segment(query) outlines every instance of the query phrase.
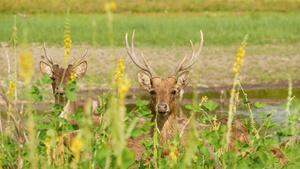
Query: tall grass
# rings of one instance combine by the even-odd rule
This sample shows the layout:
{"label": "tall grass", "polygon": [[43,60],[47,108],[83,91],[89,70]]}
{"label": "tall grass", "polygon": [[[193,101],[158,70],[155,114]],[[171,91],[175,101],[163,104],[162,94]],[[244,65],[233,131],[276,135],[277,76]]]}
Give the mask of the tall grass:
{"label": "tall grass", "polygon": [[[146,46],[155,47],[164,47],[187,46],[188,41],[192,36],[194,41],[197,37],[195,34],[200,28],[205,32],[205,46],[226,46],[236,44],[245,34],[249,35],[248,43],[252,45],[272,44],[279,45],[300,43],[300,15],[294,14],[280,15],[276,14],[268,15],[259,15],[241,16],[233,17],[229,16],[219,17],[158,17],[134,16],[114,15],[112,30],[115,36],[111,37],[110,29],[107,25],[107,15],[89,15],[71,14],[72,21],[71,25],[74,44],[84,43],[92,44],[92,39],[95,39],[96,45],[105,46],[111,45],[124,47],[124,36],[126,32],[131,32],[134,28],[136,31],[135,43],[140,47]],[[23,40],[22,30],[26,28],[28,31],[27,37],[29,43],[36,42],[44,42],[61,45],[63,41],[61,34],[63,31],[64,15],[33,15],[26,19],[17,17],[18,37]],[[0,15],[0,41],[9,41],[12,33],[13,20],[11,15]],[[97,32],[97,37],[93,37],[93,31]],[[93,24],[98,26],[95,29]]]}

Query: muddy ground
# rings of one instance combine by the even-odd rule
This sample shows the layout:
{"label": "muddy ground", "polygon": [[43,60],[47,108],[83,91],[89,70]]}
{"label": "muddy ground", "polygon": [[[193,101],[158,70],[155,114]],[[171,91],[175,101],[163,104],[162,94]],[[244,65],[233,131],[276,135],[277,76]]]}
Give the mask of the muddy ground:
{"label": "muddy ground", "polygon": [[[287,79],[289,75],[293,78],[293,87],[300,87],[300,50],[298,45],[283,46],[279,45],[246,46],[246,54],[243,66],[240,73],[240,80],[243,86],[248,89],[255,88],[287,88],[288,83]],[[96,95],[108,90],[112,77],[112,75],[118,64],[118,59],[125,59],[125,68],[126,74],[130,77],[132,84],[132,89],[130,94],[142,94],[146,92],[140,88],[137,79],[137,73],[139,70],[128,57],[125,47],[118,47],[114,48],[102,47],[96,48],[90,47],[89,52],[85,59],[88,63],[88,70],[85,76],[77,82],[81,89],[79,92],[84,93],[88,89],[94,90]],[[236,54],[238,50],[238,46],[219,47],[206,46],[204,44],[202,52],[196,62],[190,70],[190,85],[187,87],[186,92],[192,92],[192,84],[196,84],[199,89],[204,91],[219,90],[227,90],[231,88],[233,81],[234,74],[232,68],[236,58]],[[190,46],[184,47],[156,48],[140,48],[135,44],[136,55],[140,57],[142,53],[159,76],[165,77],[169,76],[184,56],[188,55],[188,60],[191,55],[191,50]],[[4,45],[8,55],[2,47],[0,50],[0,78],[1,84],[4,88],[8,88],[8,80],[12,77],[12,73],[15,69],[15,62],[13,48],[7,44]],[[17,47],[17,72],[21,69],[19,58],[21,52],[30,51],[34,60],[34,67],[35,71],[32,82],[33,83],[42,76],[39,69],[39,61],[46,61],[42,45],[37,43],[25,49]],[[63,49],[57,45],[49,47],[49,53],[57,63],[63,64]],[[71,56],[79,56],[85,47],[84,45],[73,45],[71,51]],[[9,57],[11,75],[8,74],[8,63],[7,56]],[[22,87],[23,84],[22,79],[18,78],[18,87]]]}

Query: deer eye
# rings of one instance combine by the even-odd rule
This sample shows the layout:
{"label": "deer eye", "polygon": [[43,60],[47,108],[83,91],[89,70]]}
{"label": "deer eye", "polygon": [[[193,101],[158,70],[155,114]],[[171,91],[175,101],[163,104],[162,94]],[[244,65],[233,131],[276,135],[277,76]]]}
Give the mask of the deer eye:
{"label": "deer eye", "polygon": [[50,80],[51,78],[54,82],[55,78],[54,77],[50,77]]}
{"label": "deer eye", "polygon": [[150,90],[150,93],[151,95],[155,95],[155,91],[154,90]]}
{"label": "deer eye", "polygon": [[176,95],[177,91],[175,90],[174,89],[171,93],[174,95]]}

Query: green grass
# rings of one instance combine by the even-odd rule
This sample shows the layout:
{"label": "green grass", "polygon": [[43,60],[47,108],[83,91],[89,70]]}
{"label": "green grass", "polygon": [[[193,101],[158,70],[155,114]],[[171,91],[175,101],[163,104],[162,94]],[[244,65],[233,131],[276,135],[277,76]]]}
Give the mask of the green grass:
{"label": "green grass", "polygon": [[[215,11],[238,11],[246,12],[244,11],[257,12],[282,12],[299,11],[300,7],[300,1],[298,0],[226,0],[173,0],[173,3],[169,0],[114,0],[116,4],[115,12],[120,13],[138,13],[161,12],[192,12]],[[30,0],[0,0],[0,13],[16,13],[20,12],[33,13],[64,13],[69,8],[73,11],[77,13],[104,13],[104,3],[112,1],[112,0],[63,0],[64,1],[58,0],[37,0],[33,2]]]}
{"label": "green grass", "polygon": [[[115,15],[113,25],[114,39],[114,45],[123,47],[125,34],[127,31],[130,37],[134,28],[136,31],[135,44],[140,47],[146,46],[149,47],[164,47],[189,46],[189,38],[195,42],[199,42],[199,29],[203,30],[205,41],[205,46],[228,46],[238,44],[245,34],[249,34],[248,45],[274,44],[279,45],[300,43],[300,15],[294,14],[284,14],[286,15],[273,14],[269,15],[251,15],[230,17],[232,16],[216,17],[158,17],[136,16]],[[63,44],[63,31],[65,15],[31,15],[28,20],[17,16],[18,37],[20,41],[24,41],[24,32],[27,32],[27,42],[46,42],[52,44]],[[86,43],[91,44],[94,37],[98,46],[109,46],[109,33],[107,25],[107,19],[105,15],[91,15],[71,14],[71,36],[75,44]],[[12,35],[14,19],[13,15],[0,15],[0,41],[9,41]],[[96,36],[92,37],[92,32],[96,32]],[[93,28],[92,24],[96,24],[96,28]]]}

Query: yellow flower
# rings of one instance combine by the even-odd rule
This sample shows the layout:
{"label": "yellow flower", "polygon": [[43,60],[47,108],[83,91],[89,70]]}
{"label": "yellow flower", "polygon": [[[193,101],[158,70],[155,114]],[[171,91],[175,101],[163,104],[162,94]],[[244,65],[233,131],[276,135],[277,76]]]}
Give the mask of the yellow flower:
{"label": "yellow flower", "polygon": [[69,84],[76,80],[76,75],[75,77],[76,72],[76,68],[74,66],[73,69],[71,73],[70,78],[68,82],[68,84]]}
{"label": "yellow flower", "polygon": [[178,151],[177,147],[170,146],[170,150],[171,150],[169,154],[169,157],[172,162],[170,166],[170,167],[174,167],[172,166],[177,163],[178,157]]}
{"label": "yellow flower", "polygon": [[22,68],[19,72],[19,74],[26,82],[30,82],[30,80],[31,80],[34,73],[34,68],[33,66],[34,62],[30,52],[26,52],[28,53],[21,53],[20,61],[21,67]]}
{"label": "yellow flower", "polygon": [[73,140],[72,144],[70,148],[70,150],[71,150],[73,154],[79,154],[82,150],[85,143],[80,139],[76,137],[73,139]]}
{"label": "yellow flower", "polygon": [[197,162],[198,156],[195,156],[194,160],[193,160],[195,164]]}
{"label": "yellow flower", "polygon": [[68,10],[65,22],[65,27],[64,25],[65,30],[64,31],[64,44],[65,42],[64,49],[65,47],[64,56],[64,62],[66,66],[67,64],[67,63],[70,59],[70,54],[71,42],[72,42],[71,38],[70,23],[69,15],[69,11]]}
{"label": "yellow flower", "polygon": [[176,152],[171,152],[169,153],[169,157],[172,161],[172,162],[176,164],[177,162],[178,157],[177,156],[175,153]]}
{"label": "yellow flower", "polygon": [[215,115],[212,119],[214,127],[213,126],[213,130],[217,130],[215,131],[219,130],[220,124],[221,123],[217,123],[217,116]]}
{"label": "yellow flower", "polygon": [[239,47],[239,52],[237,53],[236,62],[234,64],[233,69],[235,74],[238,74],[240,69],[242,66],[244,61],[244,57],[246,52],[244,49],[246,45],[247,38],[247,34],[244,38],[243,42],[241,43],[242,45],[243,46]]}
{"label": "yellow flower", "polygon": [[202,96],[201,102],[204,103],[202,102],[207,102],[208,98],[207,96]]}
{"label": "yellow flower", "polygon": [[105,2],[104,5],[104,10],[107,12],[114,11],[116,8],[116,2],[114,1],[110,1],[112,2]]}
{"label": "yellow flower", "polygon": [[10,80],[9,91],[10,95],[13,100],[15,92],[16,86],[16,80],[15,82],[11,81]]}

